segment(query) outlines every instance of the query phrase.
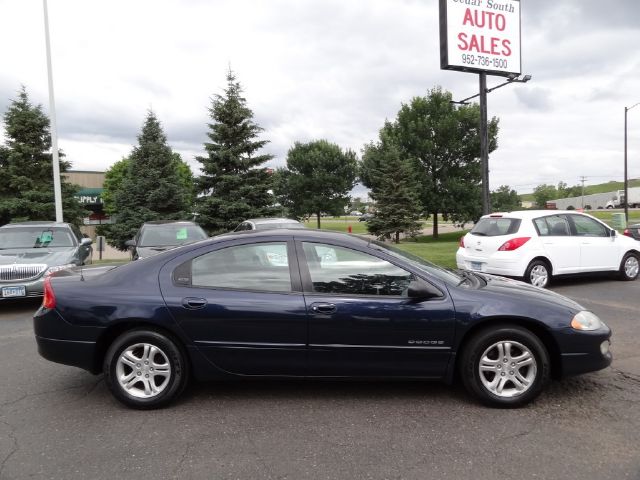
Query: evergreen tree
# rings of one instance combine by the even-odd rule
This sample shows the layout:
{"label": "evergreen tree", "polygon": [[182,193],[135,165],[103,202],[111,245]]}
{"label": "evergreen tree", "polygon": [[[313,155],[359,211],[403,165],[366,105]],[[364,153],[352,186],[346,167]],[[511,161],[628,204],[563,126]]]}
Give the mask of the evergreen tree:
{"label": "evergreen tree", "polygon": [[[183,188],[174,153],[168,144],[160,123],[153,112],[149,112],[138,138],[138,143],[128,158],[121,161],[126,163],[126,171],[120,180],[115,174],[116,185],[119,184],[112,197],[114,209],[116,213],[116,223],[104,226],[101,230],[111,245],[122,250],[126,248],[124,243],[133,237],[143,222],[158,220],[183,220],[190,217],[189,193]],[[122,170],[121,164],[115,170]]]}
{"label": "evergreen tree", "polygon": [[419,220],[422,209],[420,201],[420,184],[417,179],[415,165],[408,159],[402,157],[399,149],[395,144],[383,140],[377,144],[370,144],[365,146],[361,176],[367,179],[365,184],[371,188],[371,196],[376,202],[376,215],[366,223],[369,232],[375,235],[387,237],[393,235],[395,242],[399,243],[400,233],[414,234],[422,228]]}
{"label": "evergreen tree", "polygon": [[198,221],[211,235],[231,230],[247,218],[266,216],[274,212],[274,199],[271,193],[271,173],[261,165],[273,158],[270,154],[257,154],[269,141],[257,139],[262,130],[253,120],[253,112],[246,106],[246,100],[242,95],[242,88],[231,69],[227,75],[227,86],[223,95],[215,95],[209,110],[212,121],[208,135],[210,142],[204,144],[206,156],[195,157],[202,165],[202,174],[197,180],[197,189],[200,195],[197,200]]}
{"label": "evergreen tree", "polygon": [[317,227],[320,228],[321,213],[326,212],[334,214],[344,213],[344,208],[349,202],[349,193],[355,184],[357,173],[357,162],[355,153],[348,150],[344,153],[338,145],[332,144],[325,140],[319,140],[304,144],[296,142],[287,154],[287,168],[279,170],[276,175],[275,192],[281,204],[297,217],[310,214],[317,214]]}
{"label": "evergreen tree", "polygon": [[[18,98],[12,101],[3,118],[7,140],[5,145],[0,147],[0,225],[5,223],[32,220],[55,220],[55,202],[51,148],[50,123],[40,105],[34,106],[30,103],[26,90],[23,86],[18,94]],[[63,216],[64,220],[79,225],[86,211],[74,197],[79,187],[69,184],[61,174],[61,185]],[[60,173],[66,172],[70,166],[69,162],[63,160],[64,155],[60,151]]]}

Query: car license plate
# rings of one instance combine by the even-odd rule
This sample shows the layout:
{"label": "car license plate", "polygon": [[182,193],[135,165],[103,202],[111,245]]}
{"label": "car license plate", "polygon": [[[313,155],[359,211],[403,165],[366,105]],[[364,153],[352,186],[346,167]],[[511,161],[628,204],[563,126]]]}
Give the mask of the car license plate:
{"label": "car license plate", "polygon": [[482,270],[482,262],[471,262],[471,270],[475,270],[480,271]]}
{"label": "car license plate", "polygon": [[15,297],[22,297],[26,296],[26,286],[10,286],[8,287],[2,287],[2,298]]}

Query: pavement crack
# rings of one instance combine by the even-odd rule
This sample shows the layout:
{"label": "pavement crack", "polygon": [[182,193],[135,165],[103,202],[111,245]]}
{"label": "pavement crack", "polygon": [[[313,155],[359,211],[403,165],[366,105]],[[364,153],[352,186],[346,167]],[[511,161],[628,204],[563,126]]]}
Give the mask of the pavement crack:
{"label": "pavement crack", "polygon": [[13,445],[10,451],[0,463],[0,480],[3,476],[3,472],[8,462],[14,454],[18,451],[19,447],[18,439],[15,434],[15,427],[7,422],[0,420],[0,424],[1,423],[5,425],[9,428],[9,433],[8,437],[12,440]]}

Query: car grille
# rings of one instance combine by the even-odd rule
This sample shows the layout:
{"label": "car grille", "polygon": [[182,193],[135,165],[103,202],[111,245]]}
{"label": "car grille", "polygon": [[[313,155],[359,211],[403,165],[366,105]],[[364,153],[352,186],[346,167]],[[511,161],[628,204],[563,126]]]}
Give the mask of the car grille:
{"label": "car grille", "polygon": [[47,265],[43,264],[18,264],[16,265],[0,266],[0,282],[26,281],[37,278],[39,276],[47,269]]}

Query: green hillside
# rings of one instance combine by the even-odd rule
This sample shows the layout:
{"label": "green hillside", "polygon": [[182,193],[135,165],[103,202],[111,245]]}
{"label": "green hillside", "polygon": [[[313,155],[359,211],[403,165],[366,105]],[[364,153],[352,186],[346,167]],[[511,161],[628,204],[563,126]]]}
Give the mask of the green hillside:
{"label": "green hillside", "polygon": [[[610,181],[605,183],[593,185],[585,185],[585,195],[599,193],[603,193],[618,190],[624,189],[624,183],[621,181]],[[521,201],[535,201],[532,193],[519,195],[520,196]],[[640,179],[629,179],[629,187],[640,187]]]}

